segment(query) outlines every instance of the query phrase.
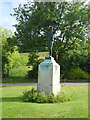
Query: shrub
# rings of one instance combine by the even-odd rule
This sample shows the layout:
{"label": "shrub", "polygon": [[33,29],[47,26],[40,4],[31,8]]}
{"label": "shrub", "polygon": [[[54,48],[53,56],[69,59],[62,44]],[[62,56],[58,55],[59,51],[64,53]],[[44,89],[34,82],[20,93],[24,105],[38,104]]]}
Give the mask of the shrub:
{"label": "shrub", "polygon": [[32,70],[28,71],[28,76],[29,78],[33,78],[37,79],[38,75],[38,64],[35,66],[34,66]]}
{"label": "shrub", "polygon": [[34,52],[30,52],[29,56],[28,65],[28,66],[32,66],[32,71],[31,69],[28,73],[28,77],[37,79],[38,75],[38,66],[43,60],[44,59],[39,59],[38,53],[35,51]]}
{"label": "shrub", "polygon": [[83,70],[79,68],[71,68],[71,70],[67,73],[67,77],[70,79],[89,79],[90,77],[90,75],[86,72]]}
{"label": "shrub", "polygon": [[16,78],[14,77],[19,78],[27,78],[28,80],[27,75],[28,71],[32,68],[28,68],[27,66],[22,66],[20,67],[11,69],[10,72],[9,76],[12,77]]}
{"label": "shrub", "polygon": [[2,47],[1,46],[2,50],[1,49],[2,57],[2,77],[8,77],[9,76],[9,72],[11,69],[10,58],[13,52],[16,51],[15,46],[9,44],[7,40],[12,37],[12,32],[10,30],[4,29],[1,27],[0,28],[0,32],[1,30],[0,34],[1,32],[0,37],[1,39],[0,44]]}
{"label": "shrub", "polygon": [[36,100],[37,103],[43,103],[47,102],[47,98],[44,92],[38,92]]}
{"label": "shrub", "polygon": [[49,104],[50,103],[54,103],[57,102],[57,97],[52,93],[47,95],[48,99]]}
{"label": "shrub", "polygon": [[35,102],[37,97],[37,93],[35,89],[36,88],[31,88],[33,89],[23,92],[23,98],[22,96],[23,100],[23,101],[28,102]]}
{"label": "shrub", "polygon": [[[12,60],[13,54],[14,54],[18,52],[18,47],[17,46],[13,46],[12,48],[11,46],[12,50],[11,49],[9,50],[6,49],[5,51],[3,47],[2,58],[2,76],[4,77],[8,77],[9,75],[10,70],[14,67],[13,66],[14,61],[12,64]],[[8,44],[7,43],[7,45],[8,45]]]}
{"label": "shrub", "polygon": [[59,95],[58,93],[57,98],[58,103],[60,101],[61,102],[65,102],[66,101],[65,98],[64,93],[60,94]]}
{"label": "shrub", "polygon": [[33,69],[28,72],[28,77],[37,79],[38,75],[38,66],[43,60],[44,59],[40,59],[36,61],[33,65]]}
{"label": "shrub", "polygon": [[65,93],[61,93],[57,95],[52,94],[54,93],[48,94],[43,93],[45,92],[38,92],[34,89],[36,88],[31,88],[33,89],[24,92],[22,97],[23,101],[27,102],[31,102],[42,103],[52,103],[63,102],[70,101],[72,99],[72,95],[67,96]]}
{"label": "shrub", "polygon": [[72,100],[72,97],[73,95],[68,96],[63,92],[61,93],[56,96],[57,98],[57,102],[61,102],[70,101]]}
{"label": "shrub", "polygon": [[29,59],[27,64],[29,65],[27,66],[34,66],[38,60],[38,56],[39,57],[37,53],[38,52],[30,52],[29,56],[28,60]]}
{"label": "shrub", "polygon": [[18,68],[16,67],[26,66],[28,61],[28,60],[25,56],[21,56],[19,52],[17,51],[13,53],[11,57],[11,60],[12,68]]}

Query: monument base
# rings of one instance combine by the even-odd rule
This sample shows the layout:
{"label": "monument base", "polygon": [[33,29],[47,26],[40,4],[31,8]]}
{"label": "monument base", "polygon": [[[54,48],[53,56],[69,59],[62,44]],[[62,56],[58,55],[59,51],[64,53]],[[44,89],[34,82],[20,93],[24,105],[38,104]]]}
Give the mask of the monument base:
{"label": "monument base", "polygon": [[60,93],[60,85],[48,85],[42,84],[38,84],[38,92],[44,92],[48,94],[52,93],[56,94]]}
{"label": "monument base", "polygon": [[60,93],[60,65],[56,63],[53,57],[48,57],[50,58],[46,58],[43,62],[39,64],[38,71],[38,83],[37,90],[40,92],[44,92],[48,94],[52,93],[56,94]]}

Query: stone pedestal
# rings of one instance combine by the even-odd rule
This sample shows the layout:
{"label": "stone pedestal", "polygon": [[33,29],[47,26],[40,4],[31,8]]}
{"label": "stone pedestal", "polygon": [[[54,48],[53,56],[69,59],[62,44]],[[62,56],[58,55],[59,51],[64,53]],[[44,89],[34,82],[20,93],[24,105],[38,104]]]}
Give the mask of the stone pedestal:
{"label": "stone pedestal", "polygon": [[56,63],[53,57],[49,57],[51,58],[46,58],[43,62],[39,64],[38,71],[38,83],[37,90],[40,92],[44,92],[48,94],[52,93],[56,94],[60,93],[60,65]]}

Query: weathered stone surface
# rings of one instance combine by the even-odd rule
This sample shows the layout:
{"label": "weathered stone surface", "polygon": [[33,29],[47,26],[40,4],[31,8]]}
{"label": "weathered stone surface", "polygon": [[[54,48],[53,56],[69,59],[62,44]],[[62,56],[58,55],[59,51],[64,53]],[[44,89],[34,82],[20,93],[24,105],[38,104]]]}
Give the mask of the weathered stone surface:
{"label": "weathered stone surface", "polygon": [[50,59],[46,59],[41,63],[39,64],[38,71],[38,86],[37,87],[39,92],[44,92],[49,94],[50,93],[58,94],[60,91],[60,65],[56,63],[53,57],[48,58]]}

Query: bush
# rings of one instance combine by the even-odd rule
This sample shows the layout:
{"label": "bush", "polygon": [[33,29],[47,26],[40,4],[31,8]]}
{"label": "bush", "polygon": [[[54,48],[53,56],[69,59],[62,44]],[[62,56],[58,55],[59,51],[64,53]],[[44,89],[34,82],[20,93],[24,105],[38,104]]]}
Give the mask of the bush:
{"label": "bush", "polygon": [[47,95],[48,99],[49,104],[50,103],[54,103],[57,102],[57,97],[52,93]]}
{"label": "bush", "polygon": [[32,88],[32,89],[25,92],[24,92],[22,97],[23,101],[27,102],[31,102],[42,103],[52,103],[63,102],[70,101],[72,99],[72,95],[67,96],[65,93],[61,93],[57,95],[52,94],[54,93],[48,94],[43,93],[45,92],[38,92],[34,89],[36,88]]}
{"label": "bush", "polygon": [[38,57],[39,57],[37,53],[38,52],[30,52],[29,56],[28,65],[29,66],[35,66],[37,61],[38,61]]}
{"label": "bush", "polygon": [[32,68],[28,68],[27,66],[22,66],[20,67],[11,69],[10,72],[9,76],[12,77],[21,78],[19,77],[23,78],[27,78],[29,80],[27,77],[27,75],[28,71]]}
{"label": "bush", "polygon": [[57,98],[57,102],[62,102],[71,101],[73,96],[74,95],[68,95],[63,92],[61,93],[56,96]]}
{"label": "bush", "polygon": [[43,103],[47,102],[47,98],[44,92],[38,92],[36,100],[37,103]]}
{"label": "bush", "polygon": [[11,68],[10,62],[10,58],[12,54],[15,50],[15,46],[10,45],[7,40],[8,38],[12,37],[12,32],[10,30],[4,29],[1,27],[0,28],[1,33],[0,31],[1,35],[0,33],[0,41],[1,39],[0,44],[2,46],[1,49],[2,47],[1,53],[2,51],[2,77],[8,77],[9,76],[9,72]]}
{"label": "bush", "polygon": [[28,73],[28,77],[37,79],[38,75],[38,66],[43,60],[44,59],[39,59],[38,53],[35,51],[34,52],[30,52],[29,57],[28,63],[28,67],[31,66],[32,66],[32,71],[31,69]]}
{"label": "bush", "polygon": [[28,76],[29,78],[33,78],[37,79],[38,75],[38,64],[36,64],[33,68],[32,70],[28,71]]}
{"label": "bush", "polygon": [[19,52],[18,51],[18,47],[16,46],[13,47],[13,52],[9,51],[10,52],[3,53],[2,58],[2,73],[3,77],[8,77],[11,69],[20,67],[28,65],[27,64],[28,60],[25,56],[21,56]]}
{"label": "bush", "polygon": [[44,59],[40,59],[36,61],[33,65],[33,69],[28,72],[28,77],[37,79],[38,77],[38,66],[43,60]]}
{"label": "bush", "polygon": [[18,68],[16,67],[26,66],[28,61],[28,60],[25,56],[21,56],[19,52],[17,51],[13,53],[12,52],[11,60],[12,68]]}
{"label": "bush", "polygon": [[[10,70],[12,69],[14,61],[12,64],[12,60],[13,54],[14,54],[18,52],[18,47],[17,46],[13,46],[12,48],[11,46],[12,50],[11,49],[9,50],[4,50],[4,47],[2,51],[3,51],[2,54],[2,77],[8,77],[9,75]],[[7,45],[8,45],[8,44],[7,43]]]}
{"label": "bush", "polygon": [[32,89],[24,92],[23,95],[23,101],[28,102],[35,102],[37,97],[37,93],[35,89],[33,87]]}
{"label": "bush", "polygon": [[67,74],[68,79],[89,79],[90,77],[90,75],[86,72],[83,70],[79,68],[71,68],[71,69]]}

